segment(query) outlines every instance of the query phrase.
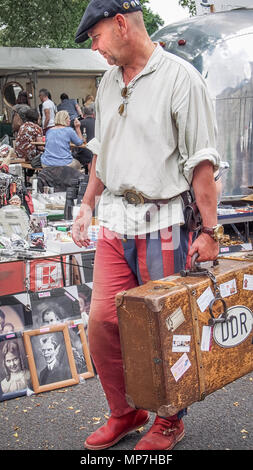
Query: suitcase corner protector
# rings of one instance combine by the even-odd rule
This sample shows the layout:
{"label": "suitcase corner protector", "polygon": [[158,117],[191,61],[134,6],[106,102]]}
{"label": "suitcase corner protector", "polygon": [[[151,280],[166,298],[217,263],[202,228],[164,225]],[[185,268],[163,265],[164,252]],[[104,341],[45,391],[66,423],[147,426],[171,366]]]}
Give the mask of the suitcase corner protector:
{"label": "suitcase corner protector", "polygon": [[182,407],[180,408],[178,408],[172,405],[161,405],[157,411],[157,415],[161,417],[167,417],[175,415],[179,412]]}

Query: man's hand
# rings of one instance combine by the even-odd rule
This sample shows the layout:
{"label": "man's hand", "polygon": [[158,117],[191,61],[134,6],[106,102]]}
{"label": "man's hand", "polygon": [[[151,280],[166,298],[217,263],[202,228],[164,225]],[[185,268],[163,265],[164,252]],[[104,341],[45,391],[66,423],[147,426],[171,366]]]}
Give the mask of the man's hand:
{"label": "man's hand", "polygon": [[216,259],[219,253],[219,243],[214,241],[208,234],[202,233],[198,236],[198,237],[193,243],[189,251],[189,256],[193,257],[192,256],[197,252],[199,255],[197,259],[197,262],[211,261]]}
{"label": "man's hand", "polygon": [[82,205],[79,213],[75,220],[73,225],[72,228],[72,238],[76,245],[80,247],[80,249],[83,245],[84,247],[88,247],[90,243],[90,240],[88,236],[88,229],[91,223],[92,217],[92,213],[91,208],[87,205]]}

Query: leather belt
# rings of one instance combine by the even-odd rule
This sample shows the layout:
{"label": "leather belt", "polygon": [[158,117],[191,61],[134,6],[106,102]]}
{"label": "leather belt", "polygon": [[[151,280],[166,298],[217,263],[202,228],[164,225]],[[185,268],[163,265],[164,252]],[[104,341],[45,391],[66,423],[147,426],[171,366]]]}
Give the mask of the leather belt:
{"label": "leather belt", "polygon": [[[140,192],[138,192],[134,190],[125,190],[123,194],[124,199],[130,204],[136,205],[141,204],[147,203],[159,205],[160,204],[167,204],[177,196],[171,198],[165,199],[151,199],[147,198]],[[184,204],[191,202],[189,199],[190,198],[189,191],[186,191],[182,193],[178,196],[181,196],[184,202]]]}

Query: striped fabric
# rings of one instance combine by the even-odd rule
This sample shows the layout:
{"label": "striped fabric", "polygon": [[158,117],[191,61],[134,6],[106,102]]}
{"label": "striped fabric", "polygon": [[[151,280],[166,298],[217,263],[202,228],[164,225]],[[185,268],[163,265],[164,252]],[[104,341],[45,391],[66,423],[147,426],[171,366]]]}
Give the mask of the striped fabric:
{"label": "striped fabric", "polygon": [[[100,229],[96,251],[93,279],[93,286],[88,328],[89,344],[92,357],[109,405],[112,416],[117,417],[132,411],[125,398],[124,372],[122,360],[115,297],[117,293],[133,288],[150,280],[157,280],[179,271],[189,265],[188,250],[192,241],[192,236],[183,227],[177,226],[159,232],[133,238],[123,238],[105,228]],[[180,416],[186,411],[182,410]]]}

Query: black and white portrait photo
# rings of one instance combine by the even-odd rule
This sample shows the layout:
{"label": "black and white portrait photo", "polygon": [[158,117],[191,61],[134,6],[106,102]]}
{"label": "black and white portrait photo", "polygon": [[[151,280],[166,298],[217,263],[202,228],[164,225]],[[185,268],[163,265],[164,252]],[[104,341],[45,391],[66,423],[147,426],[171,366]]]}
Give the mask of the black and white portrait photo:
{"label": "black and white portrait photo", "polygon": [[76,325],[72,325],[70,326],[69,327],[69,331],[72,349],[72,350],[74,357],[76,367],[78,374],[83,374],[88,371],[87,370],[87,366],[85,357],[84,352],[84,346],[82,340],[80,328]]}
{"label": "black and white portrait photo", "polygon": [[32,322],[32,317],[30,307],[30,305],[26,305],[27,297],[21,294],[15,296],[13,295],[0,297],[0,334],[6,334],[10,332],[19,331],[23,330],[27,326],[31,326]]}
{"label": "black and white portrait photo", "polygon": [[24,347],[22,337],[18,337],[14,334],[7,335],[1,335],[0,340],[0,398],[1,400],[19,396],[19,392],[23,392],[22,394],[26,393],[27,388],[31,388],[30,371],[29,371]]}
{"label": "black and white portrait photo", "polygon": [[84,284],[82,284],[77,286],[80,309],[81,317],[83,321],[84,326],[87,330],[89,316],[91,300],[92,289],[88,286]]}
{"label": "black and white portrait photo", "polygon": [[73,377],[72,375],[68,358],[63,332],[58,330],[57,332],[37,335],[31,338],[32,349],[36,367],[39,384],[42,385],[50,384],[67,380]]}
{"label": "black and white portrait photo", "polygon": [[51,291],[31,294],[31,306],[33,318],[34,328],[40,328],[47,325],[53,325],[67,321],[67,320],[80,317],[80,308],[78,299],[70,294],[67,290],[68,289],[61,288]]}

